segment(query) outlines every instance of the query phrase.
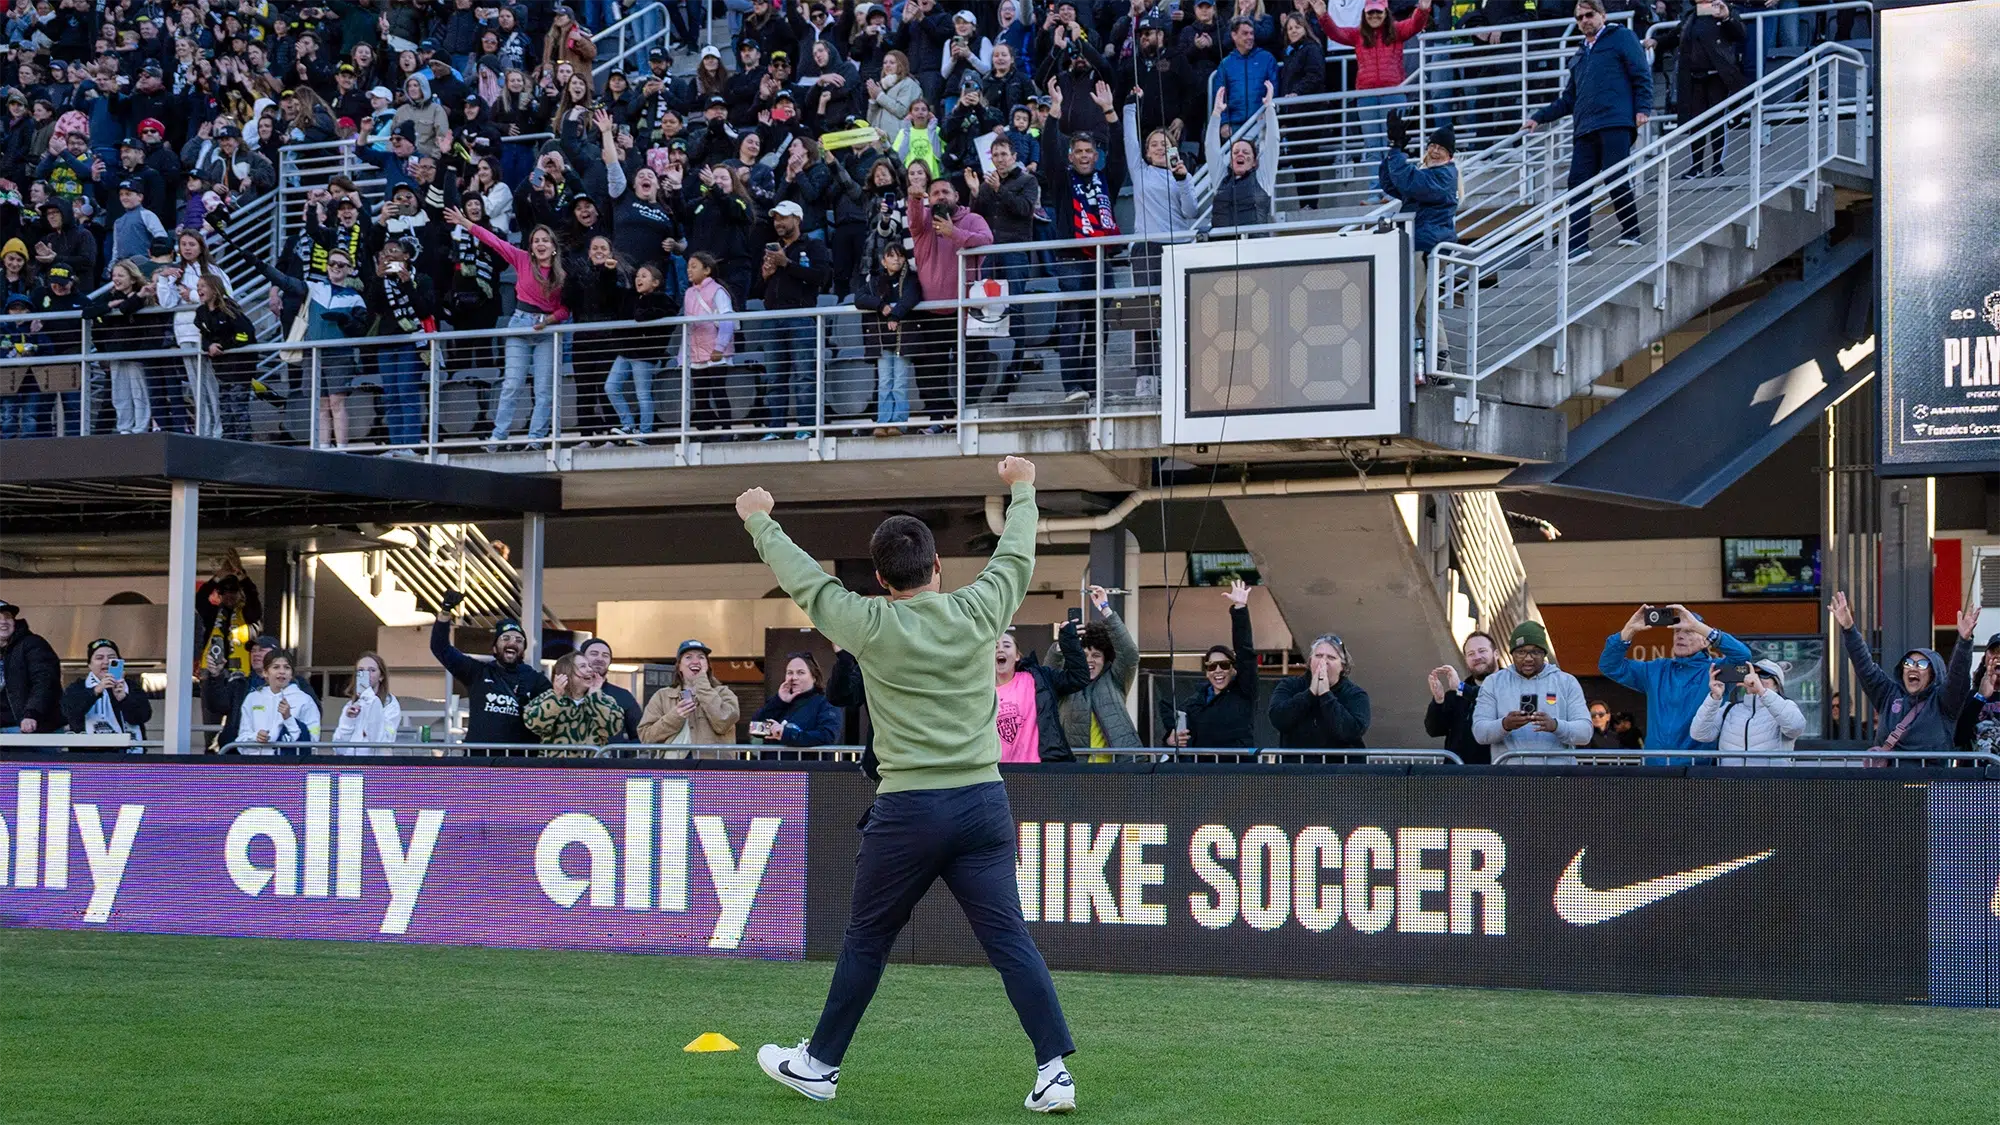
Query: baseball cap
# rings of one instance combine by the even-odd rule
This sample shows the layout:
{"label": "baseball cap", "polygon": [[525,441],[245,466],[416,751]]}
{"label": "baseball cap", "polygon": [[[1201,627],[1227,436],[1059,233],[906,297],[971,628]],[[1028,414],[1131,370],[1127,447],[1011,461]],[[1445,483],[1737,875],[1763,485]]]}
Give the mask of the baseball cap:
{"label": "baseball cap", "polygon": [[143,182],[138,177],[127,177],[119,181],[117,187],[119,191],[143,192],[144,188]]}
{"label": "baseball cap", "polygon": [[789,53],[781,48],[770,52],[769,59],[771,63],[775,65],[778,61],[784,61],[789,62]]}
{"label": "baseball cap", "polygon": [[408,192],[414,197],[417,193],[415,188],[411,182],[404,182],[396,185],[391,191],[392,196]]}
{"label": "baseball cap", "polygon": [[2000,633],[1996,633],[1987,638],[1986,647],[1989,649],[2000,647]]}
{"label": "baseball cap", "polygon": [[711,95],[708,99],[706,105],[710,107],[723,106],[727,106],[727,99],[720,95]]}
{"label": "baseball cap", "polygon": [[393,100],[394,95],[387,87],[378,85],[372,88],[368,91],[369,98],[381,98],[387,100]]}
{"label": "baseball cap", "polygon": [[691,651],[696,651],[712,655],[712,650],[698,639],[687,639],[680,643],[677,650],[676,658]]}
{"label": "baseball cap", "polygon": [[118,147],[123,148],[144,149],[143,143],[136,138],[128,136],[122,139],[118,143]]}
{"label": "baseball cap", "polygon": [[414,121],[404,121],[393,129],[393,136],[408,140],[414,143],[416,139],[416,126]]}
{"label": "baseball cap", "polygon": [[511,617],[501,619],[496,626],[495,631],[496,641],[499,637],[511,632],[520,634],[525,637],[525,632],[520,623]]}
{"label": "baseball cap", "polygon": [[48,281],[52,283],[59,281],[73,283],[75,279],[73,273],[68,266],[56,265],[47,270],[45,276]]}
{"label": "baseball cap", "polygon": [[266,633],[258,636],[251,642],[250,647],[254,649],[260,649],[269,650],[281,647],[279,639],[274,635]]}
{"label": "baseball cap", "polygon": [[163,235],[154,237],[150,241],[148,249],[149,256],[161,256],[171,253],[174,248],[173,241],[170,237]]}
{"label": "baseball cap", "polygon": [[225,126],[217,132],[217,139],[224,139],[233,138],[240,139],[242,135],[241,129],[231,124],[230,126]]}
{"label": "baseball cap", "polygon": [[976,24],[977,22],[976,16],[970,10],[960,10],[953,15],[954,21],[963,21]]}
{"label": "baseball cap", "polygon": [[1388,11],[1389,7],[1388,0],[1364,0],[1363,11]]}
{"label": "baseball cap", "polygon": [[[11,616],[19,616],[19,607],[0,599],[0,614]],[[708,651],[696,641],[686,641],[681,647],[681,651],[686,651],[690,646],[702,647],[704,651]],[[15,295],[22,303],[26,303],[27,299],[24,295]],[[14,297],[10,297],[8,303],[12,305]]]}
{"label": "baseball cap", "polygon": [[776,215],[787,215],[801,220],[804,216],[804,212],[800,205],[794,201],[786,200],[778,204],[772,209],[771,214]]}
{"label": "baseball cap", "polygon": [[658,48],[654,48],[648,51],[648,61],[665,61],[668,57],[664,50]]}
{"label": "baseball cap", "polygon": [[166,131],[163,123],[157,119],[148,118],[140,121],[137,127],[137,132],[143,134],[149,131],[164,134]]}
{"label": "baseball cap", "polygon": [[718,59],[722,58],[722,53],[720,49],[711,44],[703,47],[700,53],[700,58],[714,58]]}
{"label": "baseball cap", "polygon": [[343,116],[338,119],[337,123],[337,128],[358,129],[358,125],[352,117]]}
{"label": "baseball cap", "polygon": [[10,88],[6,94],[6,101],[14,103],[26,104],[28,100],[26,95],[22,90]]}
{"label": "baseball cap", "polygon": [[[23,293],[12,293],[6,299],[6,306],[9,310],[16,306],[29,307],[31,303],[30,297]],[[18,613],[12,605],[5,605],[4,608],[0,608],[0,612]]]}

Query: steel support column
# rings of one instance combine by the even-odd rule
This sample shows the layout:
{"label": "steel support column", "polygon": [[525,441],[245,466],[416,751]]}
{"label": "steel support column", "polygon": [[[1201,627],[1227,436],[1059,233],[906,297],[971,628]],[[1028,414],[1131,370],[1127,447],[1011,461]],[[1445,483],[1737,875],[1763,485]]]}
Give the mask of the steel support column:
{"label": "steel support column", "polygon": [[196,753],[193,737],[197,702],[194,696],[196,625],[192,592],[204,576],[198,573],[199,485],[189,481],[173,481],[171,487],[171,507],[168,550],[169,560],[168,589],[177,595],[168,599],[166,712],[163,735],[167,753]]}
{"label": "steel support column", "polygon": [[543,619],[543,585],[545,558],[545,517],[539,513],[528,513],[523,517],[522,556],[519,567],[521,592],[520,623],[526,635],[528,661],[539,661],[542,653]]}

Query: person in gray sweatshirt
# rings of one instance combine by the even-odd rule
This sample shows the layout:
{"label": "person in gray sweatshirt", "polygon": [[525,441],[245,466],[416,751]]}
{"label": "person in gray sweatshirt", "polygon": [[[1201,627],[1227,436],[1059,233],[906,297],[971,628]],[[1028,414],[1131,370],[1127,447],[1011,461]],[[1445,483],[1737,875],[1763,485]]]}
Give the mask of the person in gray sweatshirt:
{"label": "person in gray sweatshirt", "polygon": [[1548,633],[1542,624],[1530,621],[1519,624],[1508,637],[1512,664],[1495,671],[1482,682],[1471,728],[1476,740],[1498,751],[1549,750],[1552,755],[1514,760],[1516,764],[1575,765],[1574,748],[1588,743],[1593,731],[1584,694],[1576,678],[1560,669],[1548,658]]}

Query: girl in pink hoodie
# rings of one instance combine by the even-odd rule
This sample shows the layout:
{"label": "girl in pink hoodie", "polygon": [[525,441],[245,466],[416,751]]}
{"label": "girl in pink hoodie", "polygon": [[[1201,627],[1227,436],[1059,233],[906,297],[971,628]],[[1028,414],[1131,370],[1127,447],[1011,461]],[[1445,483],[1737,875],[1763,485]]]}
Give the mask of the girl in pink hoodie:
{"label": "girl in pink hoodie", "polygon": [[683,315],[690,318],[683,335],[684,361],[691,373],[690,423],[697,428],[711,428],[729,422],[731,407],[726,393],[727,369],[732,354],[736,321],[726,318],[735,311],[727,288],[716,281],[717,259],[708,251],[697,251],[687,259],[688,288],[683,297]]}

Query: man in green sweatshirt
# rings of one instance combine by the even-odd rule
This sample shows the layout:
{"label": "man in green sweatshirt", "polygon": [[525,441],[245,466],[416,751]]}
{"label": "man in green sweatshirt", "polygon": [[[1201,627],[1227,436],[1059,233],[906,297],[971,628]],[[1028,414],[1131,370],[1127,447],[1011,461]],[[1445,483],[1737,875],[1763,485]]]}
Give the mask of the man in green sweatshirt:
{"label": "man in green sweatshirt", "polygon": [[1016,827],[1000,776],[993,649],[1023,600],[1032,574],[1037,517],[1033,463],[1009,456],[998,467],[1012,494],[1003,533],[990,561],[972,584],[947,594],[940,591],[941,567],[932,533],[920,520],[900,515],[882,522],[871,539],[871,557],[887,598],[864,597],[849,591],[789,539],[771,515],[773,498],[760,487],[742,493],[736,507],[763,560],[827,639],[855,656],[861,668],[881,777],[877,798],[864,821],[848,926],[823,1014],[813,1036],[792,1049],[766,1044],[757,1056],[766,1075],[818,1101],[835,1097],[839,1064],[880,981],[892,943],[932,883],[942,876],[967,915],[1035,1048],[1038,1070],[1025,1105],[1038,1112],[1065,1113],[1075,1108],[1075,1087],[1064,1060],[1074,1049],[1048,970],[1024,923],[1015,875]]}

